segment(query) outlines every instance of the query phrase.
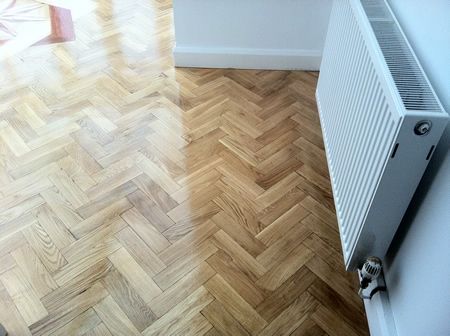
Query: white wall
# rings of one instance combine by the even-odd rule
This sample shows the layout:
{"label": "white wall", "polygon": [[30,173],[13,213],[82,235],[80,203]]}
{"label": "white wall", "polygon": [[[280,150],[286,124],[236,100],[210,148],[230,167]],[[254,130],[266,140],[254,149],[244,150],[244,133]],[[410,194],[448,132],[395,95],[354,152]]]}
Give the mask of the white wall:
{"label": "white wall", "polygon": [[319,68],[325,38],[332,0],[174,0],[174,14],[176,46],[174,50],[175,62],[177,66],[240,68],[284,69],[302,69],[315,70]]}
{"label": "white wall", "polygon": [[418,191],[397,238],[399,242],[392,247],[386,267],[385,274],[389,292],[389,298],[398,336],[450,336],[450,154],[448,150],[450,143],[450,127],[448,127],[445,140],[441,143],[440,151],[435,153],[435,160],[431,168]]}
{"label": "white wall", "polygon": [[[450,125],[437,148],[432,160],[409,208],[387,256],[385,264],[385,273],[391,310],[394,318],[398,336],[450,336],[450,330],[450,151]],[[450,0],[389,0],[392,7],[447,112],[450,112]],[[379,302],[375,301],[368,304],[368,319],[375,318],[370,313]]]}

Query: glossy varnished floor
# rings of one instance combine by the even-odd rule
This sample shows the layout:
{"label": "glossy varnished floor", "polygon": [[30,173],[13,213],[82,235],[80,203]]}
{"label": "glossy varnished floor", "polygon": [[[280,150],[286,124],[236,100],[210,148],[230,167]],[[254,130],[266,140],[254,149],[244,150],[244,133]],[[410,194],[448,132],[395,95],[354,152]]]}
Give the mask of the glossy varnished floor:
{"label": "glossy varnished floor", "polygon": [[173,43],[171,1],[115,1],[99,1],[96,11],[75,22],[76,41],[57,45],[33,47],[0,64],[0,320],[12,335],[312,335],[368,335],[362,304],[356,293],[354,276],[344,272],[314,94],[318,73],[296,72],[174,69],[170,56]]}

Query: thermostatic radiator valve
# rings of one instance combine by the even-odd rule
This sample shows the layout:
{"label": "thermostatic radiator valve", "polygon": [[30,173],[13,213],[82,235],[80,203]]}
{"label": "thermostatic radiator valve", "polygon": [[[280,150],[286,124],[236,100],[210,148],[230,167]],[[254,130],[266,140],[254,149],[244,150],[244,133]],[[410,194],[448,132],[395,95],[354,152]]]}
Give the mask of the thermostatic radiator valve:
{"label": "thermostatic radiator valve", "polygon": [[381,290],[386,290],[386,286],[377,286],[371,291],[369,295],[364,295],[364,290],[368,288],[369,284],[374,280],[375,280],[381,275],[382,269],[382,264],[381,260],[377,257],[368,257],[362,266],[359,270],[360,282],[359,296],[363,299],[371,299],[373,295],[377,292]]}

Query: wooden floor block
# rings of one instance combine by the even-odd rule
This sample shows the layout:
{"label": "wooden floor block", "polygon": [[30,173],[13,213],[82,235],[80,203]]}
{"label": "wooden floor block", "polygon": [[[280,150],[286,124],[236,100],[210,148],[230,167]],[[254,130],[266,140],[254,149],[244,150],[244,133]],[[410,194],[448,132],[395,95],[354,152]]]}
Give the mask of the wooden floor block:
{"label": "wooden floor block", "polygon": [[239,322],[224,308],[222,304],[215,300],[210,304],[202,310],[202,313],[214,327],[214,328],[223,335],[235,336],[234,335],[248,336],[249,334]]}

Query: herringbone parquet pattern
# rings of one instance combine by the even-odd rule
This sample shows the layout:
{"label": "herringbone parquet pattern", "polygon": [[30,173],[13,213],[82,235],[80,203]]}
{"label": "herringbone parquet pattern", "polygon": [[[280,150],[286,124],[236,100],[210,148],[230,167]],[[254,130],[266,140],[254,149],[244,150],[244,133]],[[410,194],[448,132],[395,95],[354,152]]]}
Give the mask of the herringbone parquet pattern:
{"label": "herringbone parquet pattern", "polygon": [[0,320],[12,335],[340,335],[368,335],[362,304],[356,293],[356,278],[344,272],[314,94],[318,73],[271,71],[251,71],[174,69],[171,60],[172,34],[171,1],[101,1],[95,12],[76,22],[77,41],[58,45],[34,47],[1,64],[0,113]]}

